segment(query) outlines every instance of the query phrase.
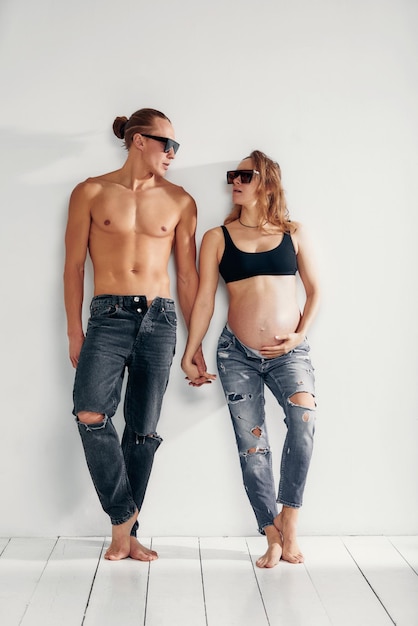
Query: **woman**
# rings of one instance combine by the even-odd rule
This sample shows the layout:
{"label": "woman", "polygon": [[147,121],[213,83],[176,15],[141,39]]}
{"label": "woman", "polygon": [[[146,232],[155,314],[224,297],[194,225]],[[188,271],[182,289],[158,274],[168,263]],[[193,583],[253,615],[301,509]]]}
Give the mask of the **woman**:
{"label": "woman", "polygon": [[[314,378],[306,335],[317,311],[319,302],[319,288],[310,245],[301,224],[289,221],[279,165],[259,151],[253,151],[235,170],[227,173],[227,182],[232,185],[233,209],[223,226],[208,230],[202,241],[200,256],[200,285],[193,309],[182,367],[190,384],[196,386],[213,381],[215,375],[207,373],[201,374],[191,360],[207,332],[213,312],[219,272],[225,280],[229,297],[228,320],[218,342],[218,369],[235,432],[245,487],[261,533],[266,535],[268,545],[266,553],[256,561],[259,567],[274,567],[281,558],[292,563],[303,563],[303,556],[298,546],[296,534],[298,510],[301,504],[312,451],[315,419]],[[282,503],[282,511],[277,511],[271,456],[264,415],[264,384],[271,390],[284,411],[287,434],[283,449],[277,502]],[[297,303],[297,271],[301,279],[306,297],[302,314]]]}

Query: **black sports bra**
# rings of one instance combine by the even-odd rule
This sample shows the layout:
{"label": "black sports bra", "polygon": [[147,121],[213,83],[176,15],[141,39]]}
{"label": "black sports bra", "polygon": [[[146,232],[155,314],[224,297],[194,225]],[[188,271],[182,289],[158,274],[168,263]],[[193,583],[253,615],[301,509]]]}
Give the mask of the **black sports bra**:
{"label": "black sports bra", "polygon": [[225,249],[221,260],[219,264],[219,271],[225,282],[226,283],[240,280],[260,275],[294,275],[297,271],[297,259],[293,243],[290,234],[285,232],[281,243],[275,248],[271,250],[253,253],[241,251],[235,246],[229,233],[225,226],[221,226],[224,234],[225,242]]}

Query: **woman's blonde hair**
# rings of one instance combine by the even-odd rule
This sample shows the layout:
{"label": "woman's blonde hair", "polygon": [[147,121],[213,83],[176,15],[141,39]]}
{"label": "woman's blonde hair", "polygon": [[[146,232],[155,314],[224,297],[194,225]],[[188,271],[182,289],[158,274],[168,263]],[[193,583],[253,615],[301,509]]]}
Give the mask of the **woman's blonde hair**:
{"label": "woman's blonde hair", "polygon": [[[290,221],[284,190],[281,181],[281,170],[279,164],[271,159],[265,154],[258,150],[254,150],[247,158],[252,160],[254,169],[260,173],[256,175],[260,181],[256,190],[257,198],[257,207],[259,211],[259,226],[262,227],[267,223],[278,227],[284,232],[294,232],[295,228]],[[231,212],[224,221],[225,225],[239,218],[241,213],[241,205],[235,204]]]}

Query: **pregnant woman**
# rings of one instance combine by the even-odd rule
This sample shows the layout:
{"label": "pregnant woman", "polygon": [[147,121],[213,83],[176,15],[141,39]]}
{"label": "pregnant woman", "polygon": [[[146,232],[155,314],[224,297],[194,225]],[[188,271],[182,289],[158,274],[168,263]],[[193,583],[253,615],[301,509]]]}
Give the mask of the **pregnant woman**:
{"label": "pregnant woman", "polygon": [[[303,562],[296,535],[298,510],[302,504],[303,494],[312,453],[316,407],[313,370],[306,335],[317,311],[319,302],[319,287],[310,243],[302,225],[289,219],[279,165],[259,151],[253,151],[235,170],[227,172],[227,182],[232,185],[233,209],[222,226],[211,229],[203,237],[200,255],[200,284],[191,317],[188,340],[181,365],[191,386],[199,386],[213,380],[216,376],[207,372],[200,374],[192,360],[208,329],[214,310],[215,295],[220,273],[226,284],[229,301],[227,323],[219,339],[217,355],[218,371],[233,424],[245,488],[256,518],[259,530],[267,539],[267,551],[257,562],[258,567],[274,567],[282,559],[295,564]],[[265,385],[271,390],[283,410],[287,432],[283,448],[277,498],[274,482],[271,454],[265,419]],[[306,295],[302,312],[297,299],[297,275],[301,280]],[[283,506],[278,513],[277,502]]]}

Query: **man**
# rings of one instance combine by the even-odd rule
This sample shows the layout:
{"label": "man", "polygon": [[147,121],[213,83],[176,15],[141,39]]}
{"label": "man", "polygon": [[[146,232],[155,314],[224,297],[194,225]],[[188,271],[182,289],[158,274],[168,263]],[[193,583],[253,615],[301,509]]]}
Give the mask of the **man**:
{"label": "man", "polygon": [[[118,560],[128,557],[149,562],[157,558],[157,553],[142,546],[136,538],[137,517],[142,505],[155,453],[161,442],[156,430],[174,351],[176,336],[176,314],[174,302],[171,298],[168,265],[172,248],[175,256],[179,304],[187,326],[198,285],[195,239],[196,209],[194,200],[184,189],[165,180],[165,176],[178,148],[171,122],[164,114],[153,109],[140,109],[129,118],[117,117],[113,126],[115,135],[124,140],[128,153],[125,163],[119,170],[87,180],[76,187],[71,195],[66,236],[66,256],[64,276],[64,289],[71,363],[76,369],[73,412],[76,418],[91,476],[102,506],[112,522],[112,540],[104,558]],[[88,250],[94,268],[94,292],[86,336],[83,331],[81,317],[83,297],[84,268]],[[111,419],[119,404],[125,367],[129,371],[124,406],[125,426],[121,446]],[[206,369],[200,347],[194,361],[203,373]]]}

